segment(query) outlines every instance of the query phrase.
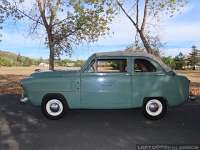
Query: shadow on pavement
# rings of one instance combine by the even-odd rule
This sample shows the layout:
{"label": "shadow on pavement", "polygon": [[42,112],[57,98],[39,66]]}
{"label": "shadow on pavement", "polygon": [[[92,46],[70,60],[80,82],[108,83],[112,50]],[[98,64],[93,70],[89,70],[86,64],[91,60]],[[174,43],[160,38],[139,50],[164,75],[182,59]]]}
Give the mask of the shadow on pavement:
{"label": "shadow on pavement", "polygon": [[191,102],[178,107],[169,109],[169,112],[164,119],[156,121],[150,121],[143,117],[140,109],[128,110],[71,110],[66,116],[60,120],[54,121],[46,119],[41,113],[40,108],[32,106],[31,104],[20,104],[19,101],[20,95],[0,95],[0,149],[5,150],[49,150],[68,150],[72,149],[74,150],[85,149],[90,150],[98,149],[112,150],[124,149],[122,150],[131,149],[135,149],[136,144],[196,144],[200,143],[200,137],[199,133],[200,129],[200,101]]}

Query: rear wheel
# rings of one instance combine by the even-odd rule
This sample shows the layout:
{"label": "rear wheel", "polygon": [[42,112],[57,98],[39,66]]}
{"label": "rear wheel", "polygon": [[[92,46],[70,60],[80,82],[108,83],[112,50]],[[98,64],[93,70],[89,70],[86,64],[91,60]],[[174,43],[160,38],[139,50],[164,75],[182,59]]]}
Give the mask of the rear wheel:
{"label": "rear wheel", "polygon": [[165,115],[167,111],[167,105],[165,101],[162,99],[152,98],[148,100],[144,103],[143,108],[143,112],[146,118],[147,117],[149,119],[153,120],[157,120],[163,118]]}
{"label": "rear wheel", "polygon": [[67,107],[66,103],[64,99],[64,98],[59,97],[55,96],[49,96],[51,97],[47,97],[43,100],[41,108],[42,108],[42,111],[45,116],[49,119],[55,120],[59,119],[63,117],[66,111]]}

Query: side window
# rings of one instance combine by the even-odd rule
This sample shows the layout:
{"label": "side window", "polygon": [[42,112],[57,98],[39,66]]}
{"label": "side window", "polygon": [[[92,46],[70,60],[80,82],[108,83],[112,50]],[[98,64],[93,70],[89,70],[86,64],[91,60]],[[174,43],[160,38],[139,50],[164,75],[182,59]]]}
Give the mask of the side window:
{"label": "side window", "polygon": [[104,73],[104,72],[107,73],[114,73],[127,72],[127,60],[125,59],[101,59],[97,60],[97,72]]}
{"label": "side window", "polygon": [[156,72],[156,67],[149,61],[145,59],[135,59],[134,66],[134,71],[137,72]]}

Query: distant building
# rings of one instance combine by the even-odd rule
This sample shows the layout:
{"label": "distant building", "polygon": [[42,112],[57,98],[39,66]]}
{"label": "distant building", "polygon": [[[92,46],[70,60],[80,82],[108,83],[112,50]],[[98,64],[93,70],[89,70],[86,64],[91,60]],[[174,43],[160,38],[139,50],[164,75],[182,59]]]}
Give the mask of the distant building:
{"label": "distant building", "polygon": [[49,64],[45,63],[41,63],[40,62],[39,67],[46,68],[50,67],[49,66]]}
{"label": "distant building", "polygon": [[183,69],[196,70],[200,70],[200,56],[198,56],[196,57],[198,61],[197,62],[194,66],[192,62],[191,63],[191,59],[192,59],[190,55],[186,55],[184,60],[185,62],[185,66],[184,64]]}
{"label": "distant building", "polygon": [[75,65],[75,63],[71,62],[72,63],[67,63],[67,67],[74,67]]}

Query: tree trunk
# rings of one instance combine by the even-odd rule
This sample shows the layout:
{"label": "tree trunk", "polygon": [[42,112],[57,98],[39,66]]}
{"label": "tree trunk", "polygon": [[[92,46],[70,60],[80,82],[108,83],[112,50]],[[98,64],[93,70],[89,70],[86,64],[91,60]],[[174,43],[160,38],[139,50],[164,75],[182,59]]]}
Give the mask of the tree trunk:
{"label": "tree trunk", "polygon": [[153,51],[151,47],[148,42],[148,41],[145,36],[143,32],[141,30],[137,31],[139,32],[139,34],[144,46],[148,53],[154,54],[153,53]]}
{"label": "tree trunk", "polygon": [[50,52],[49,55],[49,70],[54,70],[54,50],[53,37],[50,35],[48,35],[48,37],[49,45],[48,43]]}
{"label": "tree trunk", "polygon": [[45,6],[45,2],[41,0],[36,0],[40,13],[40,15],[41,17],[45,28],[48,36],[48,44],[50,52],[49,55],[49,70],[54,70],[54,44],[52,32],[52,23],[55,16],[55,12],[56,12],[60,3],[60,0],[57,0],[56,5],[56,9],[50,9],[51,13],[50,20],[49,24],[47,20],[48,17],[45,16],[45,11],[46,7]]}

